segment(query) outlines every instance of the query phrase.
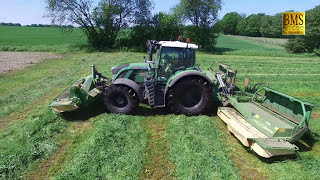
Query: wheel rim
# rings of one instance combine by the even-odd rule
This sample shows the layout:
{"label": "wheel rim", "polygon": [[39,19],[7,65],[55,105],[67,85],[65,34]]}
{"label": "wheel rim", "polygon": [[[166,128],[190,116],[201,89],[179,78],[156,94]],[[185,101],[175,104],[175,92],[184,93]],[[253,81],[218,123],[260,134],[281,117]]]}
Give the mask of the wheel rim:
{"label": "wheel rim", "polygon": [[128,101],[125,95],[121,94],[115,94],[112,99],[112,105],[117,107],[122,108],[126,107],[128,105]]}

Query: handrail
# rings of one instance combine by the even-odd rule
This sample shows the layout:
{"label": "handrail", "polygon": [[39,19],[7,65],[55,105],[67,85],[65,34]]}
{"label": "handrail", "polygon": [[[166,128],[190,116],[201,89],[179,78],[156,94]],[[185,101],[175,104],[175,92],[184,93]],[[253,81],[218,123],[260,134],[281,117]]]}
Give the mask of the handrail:
{"label": "handrail", "polygon": [[254,102],[254,99],[258,93],[258,92],[263,90],[270,91],[274,93],[288,98],[292,101],[296,101],[296,102],[300,103],[301,107],[302,107],[303,115],[302,121],[299,124],[299,126],[302,127],[302,126],[306,121],[306,116],[305,103],[302,101],[301,100],[289,95],[276,91],[267,87],[263,87],[261,88],[254,93],[252,97],[252,101]]}

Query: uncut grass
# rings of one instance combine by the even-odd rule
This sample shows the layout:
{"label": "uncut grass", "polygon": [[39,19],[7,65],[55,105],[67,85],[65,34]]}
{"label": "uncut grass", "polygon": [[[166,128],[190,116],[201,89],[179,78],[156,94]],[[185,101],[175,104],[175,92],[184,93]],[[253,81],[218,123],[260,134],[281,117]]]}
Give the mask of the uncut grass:
{"label": "uncut grass", "polygon": [[111,114],[103,116],[99,121],[94,122],[94,130],[89,134],[87,139],[79,145],[71,161],[65,166],[64,170],[57,175],[54,179],[138,179],[143,169],[143,154],[146,149],[146,140],[147,136],[140,122],[146,117],[140,116],[130,116]]}
{"label": "uncut grass", "polygon": [[18,27],[4,26],[0,26],[0,50],[5,51],[50,51],[55,52],[64,53],[68,52],[72,50],[81,50],[81,48],[88,45],[86,36],[81,29],[77,28],[73,28],[72,32],[67,30],[67,29],[51,27]]}
{"label": "uncut grass", "polygon": [[226,143],[222,138],[221,140],[222,134],[217,129],[217,127],[212,118],[207,116],[199,116],[189,117],[182,115],[177,116],[170,116],[167,127],[168,131],[168,136],[171,146],[169,153],[169,160],[174,163],[175,168],[173,175],[180,179],[240,179],[238,171],[227,153],[227,148]]}

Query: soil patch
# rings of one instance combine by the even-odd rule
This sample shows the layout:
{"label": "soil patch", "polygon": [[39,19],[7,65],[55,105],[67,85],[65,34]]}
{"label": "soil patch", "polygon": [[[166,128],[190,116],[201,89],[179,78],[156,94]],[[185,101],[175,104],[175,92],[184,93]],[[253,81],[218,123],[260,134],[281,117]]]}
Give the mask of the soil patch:
{"label": "soil patch", "polygon": [[0,52],[0,74],[9,72],[18,69],[22,69],[33,64],[40,62],[44,60],[55,59],[60,58],[63,56],[48,52]]}

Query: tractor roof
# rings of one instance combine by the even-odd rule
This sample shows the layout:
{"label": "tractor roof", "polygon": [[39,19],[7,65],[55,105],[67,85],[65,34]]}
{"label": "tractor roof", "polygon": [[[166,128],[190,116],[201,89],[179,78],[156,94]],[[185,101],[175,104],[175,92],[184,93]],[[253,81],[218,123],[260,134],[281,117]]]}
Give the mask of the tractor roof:
{"label": "tractor roof", "polygon": [[187,48],[198,49],[198,46],[194,44],[187,43],[178,41],[160,41],[159,44],[160,44],[164,47],[172,47]]}

